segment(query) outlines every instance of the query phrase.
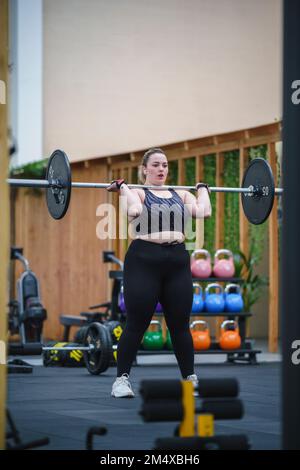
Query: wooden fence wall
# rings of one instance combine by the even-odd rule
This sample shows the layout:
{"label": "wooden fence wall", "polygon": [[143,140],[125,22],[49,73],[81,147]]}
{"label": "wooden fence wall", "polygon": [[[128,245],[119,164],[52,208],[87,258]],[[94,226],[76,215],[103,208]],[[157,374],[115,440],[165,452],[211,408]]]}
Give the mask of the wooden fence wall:
{"label": "wooden fence wall", "polygon": [[[63,313],[76,315],[81,311],[87,310],[87,306],[107,300],[107,271],[108,265],[102,263],[102,251],[108,248],[108,240],[99,240],[96,235],[96,227],[99,220],[96,216],[97,205],[106,201],[106,191],[100,190],[81,190],[73,188],[69,210],[66,216],[60,221],[53,220],[48,214],[43,191],[42,195],[36,195],[26,188],[18,188],[15,201],[15,245],[24,247],[24,254],[29,260],[31,268],[37,275],[41,285],[42,299],[48,313],[48,319],[45,323],[44,337],[50,339],[60,339],[62,335],[62,330],[59,323],[59,316]],[[93,163],[93,165],[83,164],[72,165],[73,181],[106,181],[107,177],[106,161]],[[22,271],[19,261],[14,261],[16,268],[16,277]]]}

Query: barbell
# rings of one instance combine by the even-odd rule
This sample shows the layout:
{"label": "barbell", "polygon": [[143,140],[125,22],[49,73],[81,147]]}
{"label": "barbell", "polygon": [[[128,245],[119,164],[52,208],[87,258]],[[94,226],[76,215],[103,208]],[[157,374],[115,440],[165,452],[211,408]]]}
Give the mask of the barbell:
{"label": "barbell", "polygon": [[[275,195],[280,195],[284,192],[282,188],[275,188],[274,179],[271,167],[265,159],[261,158],[255,158],[249,164],[245,171],[242,183],[242,187],[210,187],[211,192],[236,193],[240,193],[244,212],[249,222],[256,225],[261,224],[267,219],[272,209]],[[48,162],[45,180],[29,179],[6,179],[11,186],[24,187],[33,187],[46,189],[46,200],[49,213],[54,219],[61,219],[67,212],[71,196],[71,188],[96,188],[105,189],[109,187],[111,183],[76,182],[72,182],[71,169],[68,157],[62,150],[55,150],[50,157]],[[179,189],[188,190],[195,190],[195,186],[183,186],[171,185],[155,186],[139,184],[128,184],[128,188],[143,188],[159,190]]]}
{"label": "barbell", "polygon": [[83,346],[79,345],[67,346],[41,346],[40,351],[47,354],[47,351],[83,351],[85,365],[88,371],[93,375],[98,375],[108,369],[113,358],[113,351],[117,349],[117,345],[112,343],[111,333],[105,326],[97,322],[89,324],[84,337]]}

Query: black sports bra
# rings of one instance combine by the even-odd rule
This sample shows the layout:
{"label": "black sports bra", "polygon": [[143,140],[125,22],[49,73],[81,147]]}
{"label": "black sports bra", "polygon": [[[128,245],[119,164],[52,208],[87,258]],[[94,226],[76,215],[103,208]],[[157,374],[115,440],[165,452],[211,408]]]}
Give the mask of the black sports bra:
{"label": "black sports bra", "polygon": [[152,193],[149,189],[145,188],[145,198],[141,215],[132,221],[137,235],[144,235],[154,233],[167,231],[174,232],[180,232],[184,234],[185,220],[186,213],[184,204],[180,196],[176,192],[175,190],[171,189],[172,197],[168,198],[162,198]]}

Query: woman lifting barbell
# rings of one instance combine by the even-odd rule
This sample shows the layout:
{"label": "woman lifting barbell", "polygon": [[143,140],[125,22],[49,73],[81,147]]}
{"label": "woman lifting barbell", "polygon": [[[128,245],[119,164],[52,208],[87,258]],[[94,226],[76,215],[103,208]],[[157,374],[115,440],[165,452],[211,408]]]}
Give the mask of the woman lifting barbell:
{"label": "woman lifting barbell", "polygon": [[[124,288],[124,297],[127,314],[126,326],[118,344],[117,365],[117,377],[112,387],[111,395],[115,397],[135,397],[129,379],[129,373],[145,332],[150,324],[157,302],[161,303],[170,334],[175,355],[183,378],[197,383],[197,377],[194,373],[194,353],[192,337],[190,332],[189,323],[193,297],[193,289],[189,253],[184,246],[186,217],[202,218],[211,217],[211,207],[208,186],[204,183],[197,183],[197,198],[185,190],[169,190],[129,189],[124,180],[120,179],[112,182],[107,191],[119,191],[120,195],[127,198],[127,211],[130,230],[134,235],[125,257],[123,278]],[[152,148],[144,154],[140,169],[145,185],[158,186],[164,185],[168,174],[168,162],[165,154],[160,148]]]}

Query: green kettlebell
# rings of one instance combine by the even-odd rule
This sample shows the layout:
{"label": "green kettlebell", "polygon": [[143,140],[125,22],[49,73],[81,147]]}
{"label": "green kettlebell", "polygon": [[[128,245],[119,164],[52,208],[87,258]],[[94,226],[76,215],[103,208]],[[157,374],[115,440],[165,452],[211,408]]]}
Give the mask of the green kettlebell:
{"label": "green kettlebell", "polygon": [[152,320],[148,329],[144,336],[142,344],[144,349],[147,350],[159,350],[163,349],[164,342],[163,338],[162,327],[160,322],[156,320]]}
{"label": "green kettlebell", "polygon": [[173,347],[170,334],[169,330],[167,329],[166,341],[165,345],[166,349],[171,350],[173,350]]}

